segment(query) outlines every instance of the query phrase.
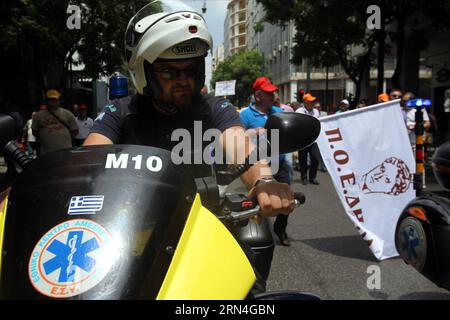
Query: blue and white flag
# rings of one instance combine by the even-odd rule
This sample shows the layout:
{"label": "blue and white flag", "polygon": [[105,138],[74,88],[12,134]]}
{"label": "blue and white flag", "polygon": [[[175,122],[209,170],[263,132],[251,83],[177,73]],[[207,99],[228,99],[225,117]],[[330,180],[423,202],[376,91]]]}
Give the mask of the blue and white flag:
{"label": "blue and white flag", "polygon": [[99,196],[73,196],[70,201],[68,213],[70,215],[93,214],[102,209],[104,198],[103,194]]}

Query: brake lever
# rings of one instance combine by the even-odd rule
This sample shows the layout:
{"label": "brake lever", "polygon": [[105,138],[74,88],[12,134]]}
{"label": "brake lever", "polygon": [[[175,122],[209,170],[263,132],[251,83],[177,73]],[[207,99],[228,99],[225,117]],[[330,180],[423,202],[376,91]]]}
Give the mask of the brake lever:
{"label": "brake lever", "polygon": [[[257,205],[253,208],[248,210],[236,212],[231,212],[225,215],[219,217],[219,219],[223,220],[227,222],[238,222],[249,219],[250,218],[260,213],[260,207],[261,206]],[[294,204],[295,208],[297,208],[306,201],[305,195],[304,194],[300,192],[296,192],[295,194],[294,192]]]}

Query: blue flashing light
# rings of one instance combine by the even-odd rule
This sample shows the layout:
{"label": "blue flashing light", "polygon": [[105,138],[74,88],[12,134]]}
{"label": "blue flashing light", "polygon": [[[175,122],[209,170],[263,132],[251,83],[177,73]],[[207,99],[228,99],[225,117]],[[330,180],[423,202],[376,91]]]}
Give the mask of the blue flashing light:
{"label": "blue flashing light", "polygon": [[406,105],[408,108],[423,107],[430,107],[431,105],[431,100],[429,99],[424,99],[418,98],[420,99],[412,99],[407,101]]}

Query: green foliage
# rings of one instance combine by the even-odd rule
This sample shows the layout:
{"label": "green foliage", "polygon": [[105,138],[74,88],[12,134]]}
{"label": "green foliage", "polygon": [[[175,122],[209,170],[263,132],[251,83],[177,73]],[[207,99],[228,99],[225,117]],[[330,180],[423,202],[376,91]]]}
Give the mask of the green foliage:
{"label": "green foliage", "polygon": [[[291,20],[294,21],[297,32],[294,40],[295,44],[293,51],[293,63],[300,64],[304,58],[308,58],[309,63],[317,67],[341,64],[348,75],[355,83],[358,89],[363,72],[375,57],[372,53],[374,48],[378,46],[380,41],[385,41],[385,36],[380,37],[379,30],[369,30],[366,23],[369,16],[366,9],[371,5],[378,5],[381,9],[382,25],[390,25],[389,33],[397,52],[397,61],[399,61],[404,49],[404,41],[408,37],[423,50],[427,47],[427,39],[437,31],[448,30],[450,22],[450,0],[410,0],[398,1],[374,0],[256,0],[265,7],[265,21],[274,24],[281,25]],[[361,51],[356,55],[350,51],[356,47]],[[404,33],[409,29],[409,35]],[[393,48],[388,43],[387,48]],[[397,70],[401,65],[397,64]]]}
{"label": "green foliage", "polygon": [[263,57],[259,52],[253,51],[241,51],[229,57],[225,61],[218,65],[218,67],[213,74],[211,82],[212,87],[214,88],[217,81],[236,80],[235,98],[235,104],[241,106],[248,100],[252,93],[252,84],[257,77],[268,75],[268,69]]}
{"label": "green foliage", "polygon": [[260,21],[256,22],[253,28],[254,28],[255,33],[259,33],[264,31],[264,21]]}
{"label": "green foliage", "polygon": [[[73,0],[69,2],[57,0],[5,0],[0,4],[0,27],[3,31],[0,35],[0,47],[6,50],[16,47],[20,42],[30,47],[37,43],[42,48],[43,54],[50,63],[42,66],[44,70],[52,64],[63,64],[66,69],[74,52],[78,52],[80,56],[78,63],[85,64],[85,75],[95,78],[100,74],[108,74],[117,69],[123,62],[123,37],[129,19],[148,1],[144,0],[129,1],[125,0],[117,0],[113,2],[105,0]],[[66,23],[71,14],[67,12],[68,4],[77,5],[81,10],[81,28],[71,30],[67,28]]]}
{"label": "green foliage", "polygon": [[374,44],[374,37],[372,32],[368,31],[366,24],[367,15],[366,8],[373,3],[373,0],[348,1],[336,0],[321,1],[311,0],[296,1],[292,0],[275,1],[271,0],[259,0],[266,7],[266,20],[271,23],[280,24],[292,19],[295,23],[297,32],[294,39],[295,45],[293,49],[293,63],[301,64],[303,58],[309,58],[309,63],[317,67],[341,64],[352,79],[356,82],[361,67],[358,61],[353,58],[349,51],[352,46],[361,46],[364,54],[369,54]]}

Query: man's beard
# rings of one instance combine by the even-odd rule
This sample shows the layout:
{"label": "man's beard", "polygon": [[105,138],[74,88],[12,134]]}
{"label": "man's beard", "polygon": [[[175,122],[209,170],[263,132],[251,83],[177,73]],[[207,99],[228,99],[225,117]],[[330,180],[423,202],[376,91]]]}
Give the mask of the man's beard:
{"label": "man's beard", "polygon": [[[162,97],[158,99],[154,99],[154,103],[155,109],[164,114],[168,115],[172,115],[186,110],[190,107],[193,100],[194,94],[189,86],[185,86],[183,87],[175,87],[171,90],[170,95]],[[190,91],[178,96],[175,91],[180,89],[187,89]]]}

